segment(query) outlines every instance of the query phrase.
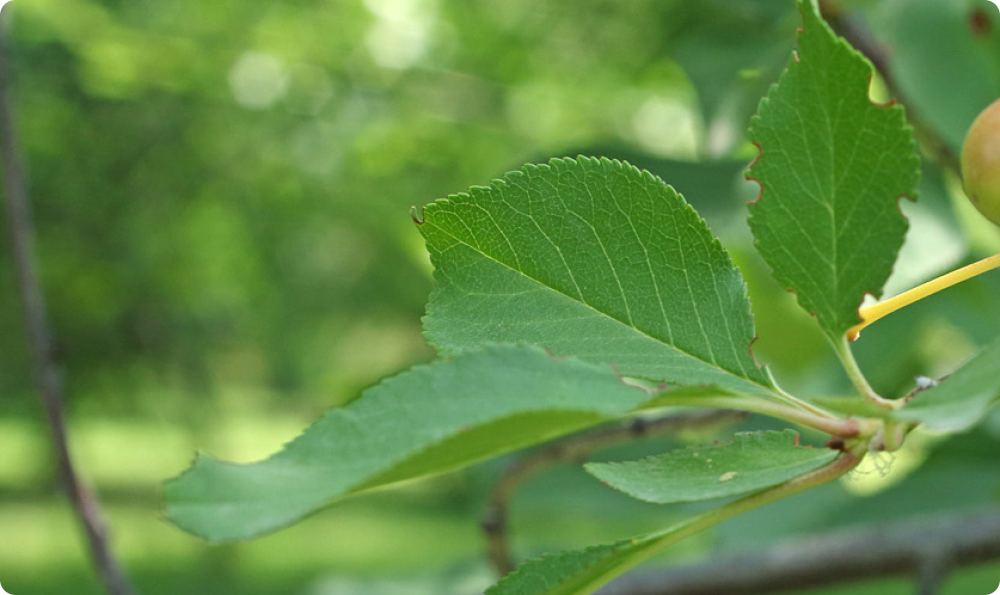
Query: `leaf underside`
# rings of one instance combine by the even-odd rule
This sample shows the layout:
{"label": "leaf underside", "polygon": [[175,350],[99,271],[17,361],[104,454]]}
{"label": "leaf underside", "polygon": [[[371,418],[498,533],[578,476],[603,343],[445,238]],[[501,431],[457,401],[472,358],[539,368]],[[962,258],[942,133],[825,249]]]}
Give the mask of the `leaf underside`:
{"label": "leaf underside", "polygon": [[716,385],[740,392],[767,393],[774,385],[767,371],[756,366],[749,348],[755,336],[745,285],[741,276],[701,218],[671,187],[652,175],[619,161],[583,157],[552,160],[546,165],[529,165],[486,186],[427,205],[421,226],[435,269],[436,287],[430,298],[425,324],[427,338],[441,353],[452,354],[490,342],[539,344],[561,355],[572,355],[588,361],[613,364],[625,375],[684,385]]}
{"label": "leaf underside", "polygon": [[270,459],[249,465],[238,465],[200,456],[189,470],[166,484],[167,517],[181,528],[210,540],[232,540],[256,536],[286,526],[338,498],[402,480],[447,471],[624,415],[651,399],[646,391],[623,383],[610,366],[590,364],[573,358],[555,359],[537,347],[492,346],[415,368],[382,382],[345,407],[332,410]]}
{"label": "leaf underside", "polygon": [[838,337],[860,320],[857,311],[866,293],[880,296],[906,234],[907,222],[897,203],[902,196],[915,197],[920,169],[912,129],[907,125],[903,107],[874,105],[867,94],[873,68],[868,60],[835,35],[807,0],[798,0],[804,22],[799,38],[799,49],[780,78],[760,104],[758,114],[752,119],[749,134],[761,153],[746,175],[761,184],[761,197],[750,205],[749,223],[759,250],[781,285],[796,293],[801,307],[814,314],[827,334]]}
{"label": "leaf underside", "polygon": [[1000,340],[995,340],[967,363],[945,379],[937,386],[917,394],[911,402],[893,414],[897,419],[919,422],[929,429],[942,432],[955,433],[966,431],[983,419],[990,407],[1000,400]]}
{"label": "leaf underside", "polygon": [[730,444],[686,448],[636,461],[586,464],[587,471],[608,485],[640,500],[662,504],[687,502],[738,496],[777,485],[819,468],[833,461],[839,453],[831,449],[802,447],[797,445],[798,435],[793,429],[780,432],[771,431],[737,434]]}

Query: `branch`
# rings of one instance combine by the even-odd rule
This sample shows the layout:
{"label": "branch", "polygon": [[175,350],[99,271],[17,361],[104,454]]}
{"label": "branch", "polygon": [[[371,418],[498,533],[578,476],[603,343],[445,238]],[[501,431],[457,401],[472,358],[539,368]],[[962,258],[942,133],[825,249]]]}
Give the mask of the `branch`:
{"label": "branch", "polygon": [[710,561],[658,571],[621,580],[599,591],[598,595],[758,595],[860,581],[873,578],[908,575],[918,583],[922,593],[931,594],[949,569],[1000,559],[1000,512],[995,509],[976,514],[916,521],[888,526],[853,528],[777,545],[761,553],[714,558]]}
{"label": "branch", "polygon": [[105,527],[98,502],[79,478],[74,468],[68,445],[64,411],[65,393],[62,378],[54,357],[53,339],[47,321],[43,296],[33,262],[33,231],[25,177],[19,156],[19,144],[13,126],[14,118],[10,87],[12,76],[6,45],[7,29],[0,24],[0,161],[3,167],[3,183],[12,251],[29,350],[29,355],[34,383],[46,413],[56,460],[59,479],[85,531],[96,570],[109,595],[131,595],[132,589],[108,547]]}
{"label": "branch", "polygon": [[602,427],[567,437],[516,460],[508,466],[494,488],[481,522],[487,540],[488,558],[499,576],[505,576],[515,568],[510,551],[507,535],[507,513],[509,501],[517,487],[527,479],[549,467],[566,462],[582,462],[594,451],[643,437],[678,431],[682,429],[735,422],[746,418],[748,413],[726,410],[716,410],[669,416],[653,419],[636,418],[620,424]]}

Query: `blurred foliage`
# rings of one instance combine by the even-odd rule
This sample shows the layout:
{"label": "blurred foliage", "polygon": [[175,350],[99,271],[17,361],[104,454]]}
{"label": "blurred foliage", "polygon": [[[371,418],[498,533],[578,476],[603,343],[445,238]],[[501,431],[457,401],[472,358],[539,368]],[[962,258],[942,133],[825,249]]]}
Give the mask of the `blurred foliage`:
{"label": "blurred foliage", "polygon": [[[756,101],[792,45],[793,15],[778,1],[762,12],[746,1],[734,12],[722,2],[595,3],[581,11],[573,3],[392,1],[309,3],[262,7],[229,2],[136,4],[35,1],[10,11],[17,47],[19,124],[29,159],[45,282],[75,394],[125,413],[145,413],[150,406],[172,416],[189,403],[149,403],[131,396],[142,388],[170,386],[197,399],[230,385],[249,386],[287,397],[311,396],[325,405],[343,401],[376,379],[430,354],[417,337],[419,317],[429,286],[423,251],[406,215],[408,207],[488,179],[526,159],[614,139],[643,152],[690,158],[708,154],[707,127],[731,149]],[[0,388],[18,394],[27,388],[21,344],[12,340],[3,346]],[[697,95],[681,64],[704,78],[712,93]],[[19,333],[14,309],[5,308],[2,329],[8,337]],[[729,118],[718,126],[695,111],[699,97],[708,115],[725,110]],[[756,65],[766,55],[766,76]]]}
{"label": "blurred foliage", "polygon": [[[705,216],[747,276],[761,337],[754,350],[788,388],[806,395],[840,395],[850,387],[813,322],[775,282],[751,246],[743,205],[758,193],[741,172],[755,153],[742,136],[751,112],[789,57],[798,20],[786,0],[533,1],[523,0],[326,0],[263,4],[228,0],[17,0],[2,12],[13,42],[19,127],[31,182],[40,269],[71,392],[71,430],[83,471],[102,488],[120,554],[143,593],[340,594],[465,593],[488,581],[476,519],[502,461],[346,504],[260,542],[211,549],[159,521],[158,481],[180,470],[198,448],[231,459],[250,460],[276,449],[325,408],[350,400],[366,385],[433,355],[421,339],[419,321],[430,285],[428,262],[407,210],[532,161],[581,152],[627,159],[673,183]],[[14,593],[98,593],[72,518],[54,492],[45,431],[31,390],[9,251],[2,250],[0,265],[0,530],[18,539],[0,541],[0,581]],[[985,1],[858,1],[849,6],[891,50],[891,68],[913,112],[955,147],[975,114],[1000,93],[1000,17]],[[884,492],[839,484],[757,512],[678,548],[683,559],[843,524],[998,505],[1000,480],[996,457],[1000,417],[974,434],[926,446]],[[1000,275],[990,274],[926,300],[868,328],[855,348],[876,389],[895,396],[911,390],[914,374],[944,375],[1000,331]],[[587,478],[579,469],[560,469],[529,482],[514,500],[513,530],[518,555],[608,540],[683,516],[691,509],[634,504]],[[918,204],[901,205],[913,224],[890,293],[1000,248],[1000,234],[970,211],[953,176],[928,163]],[[945,593],[977,592],[998,574],[996,565],[958,575]],[[630,447],[639,454],[678,444],[660,439]],[[871,585],[872,593],[910,592],[898,581]]]}

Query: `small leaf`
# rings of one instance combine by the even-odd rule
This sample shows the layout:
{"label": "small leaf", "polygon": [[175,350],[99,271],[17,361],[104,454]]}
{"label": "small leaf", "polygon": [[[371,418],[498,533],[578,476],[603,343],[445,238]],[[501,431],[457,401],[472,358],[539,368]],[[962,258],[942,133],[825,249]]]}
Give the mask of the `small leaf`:
{"label": "small leaf", "polygon": [[518,566],[517,570],[503,578],[500,582],[486,590],[485,595],[534,595],[539,594],[554,595],[558,593],[580,593],[580,586],[569,582],[577,583],[576,578],[598,565],[605,564],[632,550],[632,542],[628,540],[606,545],[597,545],[581,550],[574,550],[546,555],[541,558],[530,560]]}
{"label": "small leaf", "polygon": [[984,349],[962,367],[932,388],[917,394],[911,402],[892,415],[898,419],[919,422],[929,429],[942,432],[955,433],[966,431],[982,420],[990,407],[1000,400],[1000,338]]}
{"label": "small leaf", "polygon": [[[753,493],[685,520],[664,530],[611,544],[591,547],[583,550],[565,552],[526,562],[487,591],[485,595],[589,595],[618,576],[675,544],[708,528],[749,510],[797,493],[841,476],[855,467],[858,460],[848,454],[826,468],[792,478],[771,489]],[[794,434],[773,434],[777,437],[788,437],[794,440]],[[832,459],[836,459],[839,453],[833,453]],[[729,478],[735,482],[738,474]]]}
{"label": "small leaf", "polygon": [[189,470],[166,484],[167,516],[181,528],[211,540],[231,540],[251,537],[284,527],[336,499],[367,489],[430,474],[440,473],[621,416],[645,404],[651,397],[646,391],[623,383],[610,366],[590,364],[571,358],[556,360],[537,347],[493,346],[411,369],[374,387],[343,408],[332,410],[276,455],[252,465],[236,465],[201,455]]}
{"label": "small leaf", "polygon": [[646,537],[630,540],[624,540],[613,544],[594,546],[581,550],[576,550],[547,555],[537,559],[530,560],[518,566],[516,570],[488,589],[484,595],[585,595],[591,593],[646,558],[640,556],[655,543]]}
{"label": "small leaf", "polygon": [[867,97],[872,71],[871,63],[831,31],[808,0],[798,0],[804,20],[797,53],[752,120],[749,135],[761,153],[746,175],[761,184],[761,197],[751,205],[749,222],[759,250],[781,285],[795,292],[802,307],[815,315],[826,333],[837,338],[859,321],[858,308],[867,292],[880,297],[906,233],[907,223],[896,202],[903,196],[915,197],[920,164],[912,132],[901,106],[874,105]]}
{"label": "small leaf", "polygon": [[749,348],[755,336],[745,285],[741,276],[701,218],[672,188],[650,174],[618,161],[582,157],[552,160],[546,165],[529,165],[486,186],[427,205],[421,227],[435,267],[436,287],[430,299],[425,324],[427,339],[445,355],[493,342],[534,344],[596,363],[613,363],[622,374],[683,385],[717,385],[745,393],[769,392],[774,385],[768,372],[756,366]]}
{"label": "small leaf", "polygon": [[662,504],[697,501],[741,495],[777,485],[826,465],[835,459],[839,453],[830,449],[797,446],[798,434],[790,429],[782,432],[768,431],[736,435],[733,442],[729,444],[687,448],[636,461],[609,463],[591,463],[586,465],[586,470],[606,484],[640,500]]}
{"label": "small leaf", "polygon": [[[611,544],[595,546],[548,555],[522,563],[514,572],[508,575],[486,591],[484,595],[588,595],[634,567],[660,553],[669,547],[705,529],[708,525],[701,521],[715,513],[710,511],[701,515],[687,519],[664,530]],[[732,515],[719,515],[718,522]]]}

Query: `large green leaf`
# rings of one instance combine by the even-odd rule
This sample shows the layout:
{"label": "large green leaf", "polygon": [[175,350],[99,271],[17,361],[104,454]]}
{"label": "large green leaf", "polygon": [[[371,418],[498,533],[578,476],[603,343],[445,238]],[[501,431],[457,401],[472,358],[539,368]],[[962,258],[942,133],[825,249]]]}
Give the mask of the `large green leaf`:
{"label": "large green leaf", "polygon": [[902,409],[894,413],[894,417],[905,420],[920,422],[928,429],[952,433],[965,431],[981,421],[988,409],[1000,399],[1000,339],[997,339],[962,367],[942,381],[938,386],[917,394],[913,400]]}
{"label": "large green leaf", "polygon": [[766,392],[774,385],[768,373],[756,366],[749,348],[755,335],[745,286],[740,274],[699,216],[674,190],[655,177],[622,162],[582,157],[552,160],[546,165],[529,165],[486,186],[428,205],[421,226],[435,269],[436,288],[430,299],[425,324],[428,340],[443,353],[455,353],[490,342],[521,342],[545,346],[557,354],[577,356],[588,361],[614,363],[623,374],[679,384],[713,384],[744,392]]}
{"label": "large green leaf", "polygon": [[189,470],[166,484],[167,516],[180,527],[211,540],[229,540],[251,537],[286,526],[328,503],[358,491],[424,475],[439,473],[620,416],[643,405],[651,396],[639,387],[624,384],[610,366],[592,364],[572,358],[556,359],[536,347],[494,346],[418,367],[382,382],[342,409],[333,409],[273,457],[251,465],[237,465],[201,455]]}
{"label": "large green leaf", "polygon": [[661,504],[696,501],[736,496],[774,486],[830,463],[839,454],[835,450],[797,446],[798,435],[793,429],[780,432],[769,431],[736,435],[730,444],[687,448],[636,461],[586,464],[587,471],[608,485],[638,499]]}
{"label": "large green leaf", "polygon": [[866,293],[880,296],[905,235],[907,224],[896,202],[903,196],[915,196],[920,166],[912,134],[901,106],[874,105],[867,97],[872,70],[870,62],[836,36],[806,0],[798,1],[804,20],[798,51],[751,121],[750,136],[761,152],[747,175],[761,184],[761,198],[750,205],[750,223],[758,248],[779,282],[797,294],[800,305],[815,316],[829,335],[838,336],[859,321],[857,311]]}

